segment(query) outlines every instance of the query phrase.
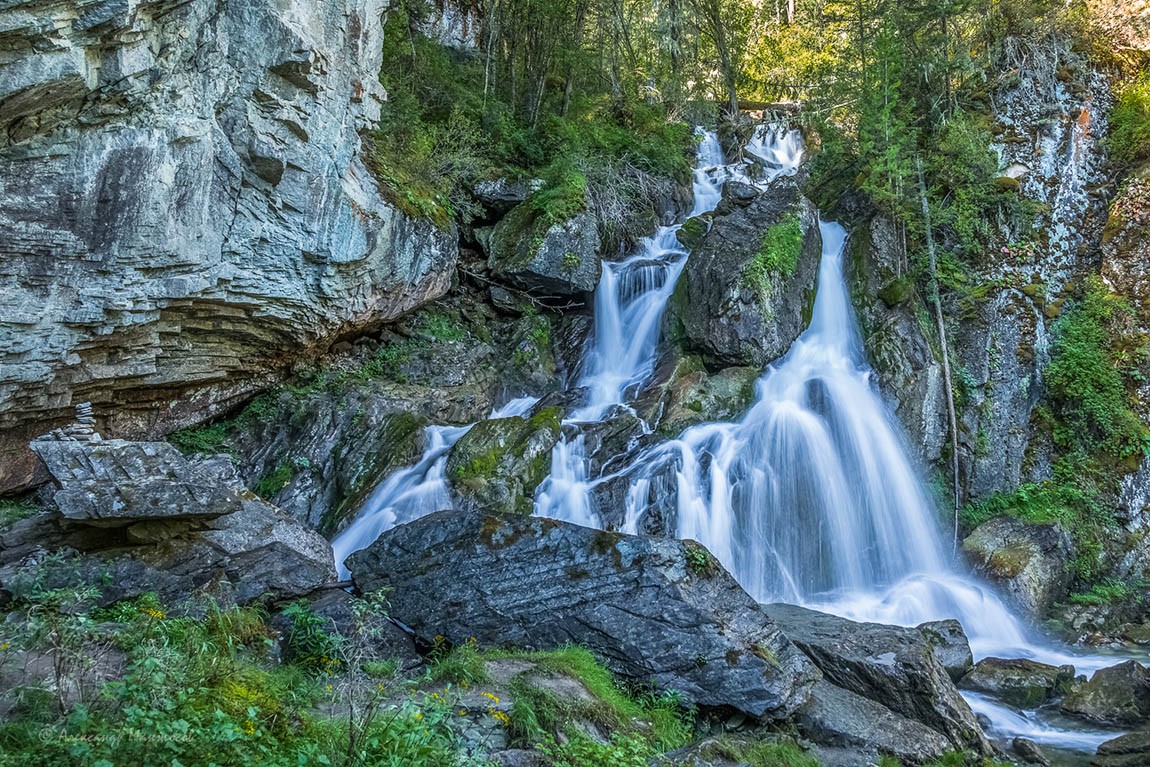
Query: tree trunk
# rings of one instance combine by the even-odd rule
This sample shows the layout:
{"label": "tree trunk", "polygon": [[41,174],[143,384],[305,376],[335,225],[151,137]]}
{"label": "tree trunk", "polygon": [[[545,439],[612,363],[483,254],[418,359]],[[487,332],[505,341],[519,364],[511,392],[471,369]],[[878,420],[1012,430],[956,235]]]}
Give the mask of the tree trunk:
{"label": "tree trunk", "polygon": [[958,431],[949,360],[948,346],[945,325],[938,284],[935,248],[931,228],[930,210],[927,198],[922,166],[921,157],[916,157],[919,185],[920,200],[924,222],[929,261],[930,289],[941,350],[945,394],[947,402],[952,454],[954,508],[953,547],[957,552],[960,501],[959,486],[959,468]]}

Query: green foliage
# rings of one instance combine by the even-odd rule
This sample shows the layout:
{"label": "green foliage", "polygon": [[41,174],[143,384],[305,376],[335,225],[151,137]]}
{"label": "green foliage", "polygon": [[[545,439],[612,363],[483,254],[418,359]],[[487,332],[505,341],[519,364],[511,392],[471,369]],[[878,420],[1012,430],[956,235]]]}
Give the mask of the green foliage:
{"label": "green foliage", "polygon": [[[689,737],[689,728],[684,721],[678,697],[671,695],[642,695],[633,697],[619,687],[611,673],[599,663],[591,652],[582,647],[567,647],[555,651],[531,653],[526,656],[543,669],[571,676],[579,680],[595,699],[596,703],[566,708],[544,691],[535,689],[521,682],[517,686],[516,706],[512,718],[512,733],[523,739],[529,740],[560,731],[563,722],[581,718],[595,722],[624,735],[644,734],[653,751],[669,751],[684,745]],[[650,722],[650,733],[634,732],[635,722]]]}
{"label": "green foliage", "polygon": [[[120,603],[94,614],[89,612],[90,599],[82,594],[42,591],[25,603],[29,629],[21,632],[22,645],[42,652],[56,645],[53,634],[39,631],[41,611],[49,610],[57,616],[45,620],[84,628],[78,641],[67,643],[85,663],[99,663],[101,645],[110,637],[125,655],[125,666],[120,677],[104,682],[99,693],[53,706],[23,705],[9,713],[0,727],[0,767],[172,767],[176,765],[288,767],[323,765],[406,767],[457,767],[459,753],[450,724],[452,706],[441,696],[418,697],[388,706],[381,697],[382,684],[372,684],[370,698],[349,698],[331,686],[335,678],[293,665],[277,665],[267,651],[273,640],[262,611],[252,608],[221,609],[208,605],[199,619],[170,616],[152,595]],[[316,705],[326,698],[337,710],[369,711],[367,717],[341,719],[317,713]],[[59,689],[76,689],[77,676]]]}
{"label": "green foliage", "polygon": [[182,452],[186,454],[203,454],[207,455],[222,454],[231,454],[234,449],[231,444],[229,433],[231,424],[225,421],[221,421],[205,426],[188,428],[177,430],[168,436],[168,440]]}
{"label": "green foliage", "polygon": [[744,276],[745,283],[762,292],[769,291],[774,276],[779,275],[785,279],[793,274],[801,254],[803,239],[801,223],[797,214],[788,214],[785,218],[769,227],[765,233],[759,250],[747,267]]}
{"label": "green foliage", "polygon": [[1122,581],[1109,579],[1093,584],[1088,591],[1075,593],[1070,596],[1070,602],[1075,604],[1090,605],[1099,605],[1110,604],[1123,601],[1133,594],[1132,586]]}
{"label": "green foliage", "polygon": [[1146,430],[1129,403],[1116,343],[1120,327],[1128,322],[1130,311],[1123,303],[1109,296],[1098,277],[1088,281],[1076,306],[1061,317],[1055,326],[1050,361],[1045,373],[1048,394],[1056,418],[1053,434],[1056,443],[1069,451],[1076,460],[1085,461],[1104,453],[1114,458],[1124,458],[1145,453],[1148,444]]}
{"label": "green foliage", "polygon": [[293,463],[286,461],[278,463],[275,468],[261,476],[252,488],[255,493],[266,500],[270,500],[291,482],[295,473],[295,468]]}
{"label": "green foliage", "polygon": [[36,503],[29,499],[0,498],[0,527],[4,527],[35,515],[39,509]]}
{"label": "green foliage", "polygon": [[649,761],[656,753],[655,749],[643,738],[636,736],[615,736],[610,742],[602,743],[585,736],[577,736],[561,744],[557,743],[553,740],[542,745],[540,749],[552,767],[599,767],[604,764],[613,767],[648,767]]}
{"label": "green foliage", "polygon": [[1150,159],[1150,72],[1144,72],[1139,76],[1118,89],[1116,102],[1110,114],[1111,129],[1107,142],[1113,158],[1117,163],[1130,164],[1143,160]]}
{"label": "green foliage", "polygon": [[1084,489],[1074,482],[1083,480],[1079,475],[1069,479],[1063,476],[1056,481],[1039,484],[1027,484],[1010,493],[996,493],[981,501],[967,505],[962,511],[961,520],[965,528],[971,529],[996,516],[1011,516],[1033,524],[1058,524],[1068,531],[1075,545],[1077,556],[1070,566],[1075,575],[1084,582],[1090,582],[1098,576],[1098,556],[1102,549],[1102,542],[1116,525],[1112,515],[1100,498],[1096,490]]}
{"label": "green foliage", "polygon": [[461,685],[470,685],[489,681],[489,676],[486,670],[485,659],[480,653],[475,642],[471,640],[463,644],[447,649],[445,644],[438,640],[433,653],[433,659],[428,671],[429,678],[433,681],[448,682]]}
{"label": "green foliage", "polygon": [[341,636],[330,631],[331,625],[330,621],[314,613],[304,600],[290,603],[283,611],[283,615],[290,621],[290,627],[285,640],[285,659],[289,662],[310,670],[330,672],[340,669],[344,662],[344,640]]}
{"label": "green foliage", "polygon": [[[669,120],[667,109],[638,100],[607,101],[599,91],[599,83],[557,94],[538,81],[531,82],[528,105],[519,98],[525,92],[503,87],[524,73],[516,68],[497,80],[491,77],[492,60],[484,61],[444,47],[417,30],[425,9],[418,2],[405,2],[389,13],[385,30],[384,59],[380,77],[389,94],[378,129],[367,139],[367,156],[386,196],[409,215],[431,219],[443,227],[453,218],[468,220],[479,212],[468,191],[473,183],[497,175],[541,178],[544,186],[532,195],[527,208],[534,214],[525,229],[537,233],[582,211],[588,204],[589,188],[621,190],[625,204],[639,203],[642,191],[620,182],[624,169],[687,180],[692,135],[684,124]],[[564,16],[571,9],[528,2],[520,15],[552,17],[545,22],[552,49],[574,20]],[[500,36],[513,36],[521,31],[520,20],[500,29]],[[626,230],[626,223],[616,214],[607,227]],[[492,14],[517,13],[511,8],[499,7]],[[532,59],[527,65],[537,68],[545,59]],[[565,77],[573,76],[564,63]]]}

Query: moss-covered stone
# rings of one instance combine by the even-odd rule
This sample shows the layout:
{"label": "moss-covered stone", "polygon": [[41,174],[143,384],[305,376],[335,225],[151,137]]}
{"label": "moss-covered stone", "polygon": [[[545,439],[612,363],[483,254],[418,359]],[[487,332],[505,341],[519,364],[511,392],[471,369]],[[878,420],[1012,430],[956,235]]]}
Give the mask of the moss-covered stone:
{"label": "moss-covered stone", "polygon": [[905,276],[889,280],[878,292],[878,297],[889,307],[895,307],[907,301],[910,297],[914,287],[913,281],[909,276]]}
{"label": "moss-covered stone", "polygon": [[677,235],[679,242],[686,248],[693,251],[700,246],[708,230],[710,222],[710,217],[707,213],[687,220],[680,229]]}
{"label": "moss-covered stone", "polygon": [[541,410],[528,417],[513,417],[483,421],[471,429],[453,448],[448,459],[445,473],[461,506],[493,511],[528,514],[532,511],[535,488],[548,474],[551,450],[560,437],[561,410],[555,406]]}

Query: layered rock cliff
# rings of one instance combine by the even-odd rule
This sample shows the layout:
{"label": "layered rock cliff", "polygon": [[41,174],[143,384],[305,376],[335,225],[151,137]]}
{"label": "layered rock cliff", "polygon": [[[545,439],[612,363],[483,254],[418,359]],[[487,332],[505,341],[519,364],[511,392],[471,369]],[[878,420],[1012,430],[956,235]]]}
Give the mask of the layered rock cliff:
{"label": "layered rock cliff", "polygon": [[0,8],[0,282],[5,310],[0,320],[0,492],[37,479],[26,443],[31,436],[67,419],[75,402],[92,400],[104,432],[127,437],[153,436],[210,417],[342,335],[391,319],[448,289],[456,256],[456,235],[407,218],[383,201],[358,157],[361,131],[378,119],[383,0],[232,0],[27,0]]}

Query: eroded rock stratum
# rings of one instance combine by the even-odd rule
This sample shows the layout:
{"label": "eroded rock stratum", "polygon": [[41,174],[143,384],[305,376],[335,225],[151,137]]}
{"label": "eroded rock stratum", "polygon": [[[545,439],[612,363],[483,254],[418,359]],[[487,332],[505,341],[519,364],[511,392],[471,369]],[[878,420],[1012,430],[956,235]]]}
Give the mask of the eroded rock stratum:
{"label": "eroded rock stratum", "polygon": [[403,216],[382,200],[359,158],[360,132],[378,119],[383,0],[231,0],[32,0],[6,4],[0,13],[0,274],[5,311],[0,320],[0,491],[33,481],[36,465],[25,448],[29,438],[69,419],[74,402],[92,400],[105,433],[129,437],[155,436],[224,410],[301,356],[312,354],[343,334],[380,324],[448,289],[456,255],[456,236]]}

